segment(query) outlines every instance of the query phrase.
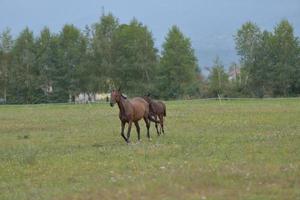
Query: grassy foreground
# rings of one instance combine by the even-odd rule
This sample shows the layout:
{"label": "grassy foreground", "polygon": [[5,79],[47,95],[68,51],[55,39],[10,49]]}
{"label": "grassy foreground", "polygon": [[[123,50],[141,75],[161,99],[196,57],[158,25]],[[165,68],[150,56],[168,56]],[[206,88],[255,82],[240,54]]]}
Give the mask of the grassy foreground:
{"label": "grassy foreground", "polygon": [[266,199],[300,199],[300,101],[296,99],[287,100],[275,100],[213,101],[181,101],[167,102],[166,135],[157,138],[153,123],[151,127],[152,142],[146,139],[146,131],[144,122],[140,121],[142,142],[138,144],[135,128],[132,129],[131,137],[132,145],[127,145],[119,135],[120,126],[117,107],[112,108],[105,104],[81,105],[43,105],[21,106],[0,106],[0,199],[117,199]]}

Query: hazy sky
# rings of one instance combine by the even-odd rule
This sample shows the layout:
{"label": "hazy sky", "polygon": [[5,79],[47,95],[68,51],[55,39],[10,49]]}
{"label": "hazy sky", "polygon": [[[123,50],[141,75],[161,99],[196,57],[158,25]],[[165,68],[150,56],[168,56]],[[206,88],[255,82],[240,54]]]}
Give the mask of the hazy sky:
{"label": "hazy sky", "polygon": [[294,26],[296,35],[300,37],[300,0],[195,0],[118,0],[23,0],[0,0],[0,33],[6,27],[10,27],[15,37],[24,27],[28,26],[36,35],[44,26],[48,26],[53,32],[59,32],[64,24],[69,23],[75,24],[77,27],[82,28],[86,25],[90,25],[99,20],[103,6],[106,12],[111,12],[117,17],[121,23],[127,23],[134,17],[149,27],[153,34],[156,42],[156,46],[160,48],[166,34],[171,25],[175,24],[179,26],[186,36],[191,38],[198,57],[199,61],[201,67],[210,66],[214,57],[218,54],[225,65],[238,60],[238,58],[235,53],[233,36],[243,23],[250,20],[256,23],[262,28],[270,30],[282,19],[288,19]]}

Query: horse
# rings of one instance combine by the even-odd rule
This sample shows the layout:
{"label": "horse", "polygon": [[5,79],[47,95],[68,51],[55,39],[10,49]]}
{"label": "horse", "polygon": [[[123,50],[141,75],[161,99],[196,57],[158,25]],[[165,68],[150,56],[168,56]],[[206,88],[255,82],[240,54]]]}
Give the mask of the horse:
{"label": "horse", "polygon": [[[127,143],[130,143],[130,135],[132,124],[133,123],[135,124],[137,132],[138,137],[138,141],[140,141],[140,129],[138,121],[142,119],[143,118],[146,124],[147,130],[147,136],[150,141],[150,135],[149,131],[150,125],[150,121],[157,122],[159,121],[152,119],[151,118],[149,114],[149,105],[144,99],[140,97],[136,97],[130,100],[125,97],[120,90],[119,88],[118,90],[114,90],[111,92],[110,103],[111,107],[113,107],[117,102],[117,104],[119,108],[119,118],[121,122],[121,135]],[[128,124],[127,137],[125,137],[124,133],[125,125],[127,122]]]}
{"label": "horse", "polygon": [[159,119],[160,127],[160,131],[158,131],[158,126],[156,121],[155,123],[155,125],[157,132],[158,135],[161,135],[161,131],[162,131],[164,135],[164,130],[163,117],[166,117],[166,105],[161,101],[155,101],[150,98],[150,94],[147,95],[142,98],[145,99],[149,104],[149,115],[153,117],[154,117],[155,120],[157,120],[157,116]]}

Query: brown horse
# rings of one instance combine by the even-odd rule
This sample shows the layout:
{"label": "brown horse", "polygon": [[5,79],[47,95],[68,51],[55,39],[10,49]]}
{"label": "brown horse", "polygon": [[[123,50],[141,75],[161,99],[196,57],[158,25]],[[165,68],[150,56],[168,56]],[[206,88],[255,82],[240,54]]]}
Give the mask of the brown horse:
{"label": "brown horse", "polygon": [[164,134],[164,128],[163,117],[166,117],[166,105],[161,101],[155,101],[150,98],[150,94],[147,94],[149,95],[143,97],[149,104],[149,113],[150,117],[154,117],[154,118],[156,121],[158,116],[159,120],[160,126],[160,131],[158,131],[158,127],[157,122],[155,122],[155,126],[157,131],[157,134],[160,135],[162,130],[163,134]]}
{"label": "brown horse", "polygon": [[[119,110],[119,116],[121,123],[121,135],[128,144],[130,141],[130,134],[132,123],[134,123],[135,124],[138,136],[138,140],[140,141],[140,129],[138,121],[142,119],[143,118],[146,124],[147,130],[147,135],[148,139],[150,139],[150,135],[149,131],[150,125],[150,121],[148,120],[159,122],[150,118],[149,117],[149,105],[144,99],[140,97],[136,97],[130,100],[121,93],[120,89],[118,90],[113,90],[111,93],[110,104],[112,107],[116,103],[118,104]],[[124,132],[125,124],[128,123],[127,137],[125,137]]]}

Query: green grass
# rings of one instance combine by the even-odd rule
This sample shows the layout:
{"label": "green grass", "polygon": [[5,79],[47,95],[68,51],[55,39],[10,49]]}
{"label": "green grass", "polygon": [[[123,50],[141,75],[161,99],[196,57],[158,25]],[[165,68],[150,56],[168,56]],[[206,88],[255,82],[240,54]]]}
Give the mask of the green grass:
{"label": "green grass", "polygon": [[167,102],[166,135],[157,138],[153,123],[151,129],[152,142],[146,139],[146,131],[144,122],[140,121],[142,142],[138,144],[135,128],[132,129],[131,137],[132,145],[127,145],[120,136],[120,126],[117,107],[112,108],[105,104],[81,105],[39,105],[17,106],[0,106],[0,199],[44,199],[192,199],[292,199],[300,199],[300,101],[296,99],[285,100],[262,100],[206,101],[181,101]]}

